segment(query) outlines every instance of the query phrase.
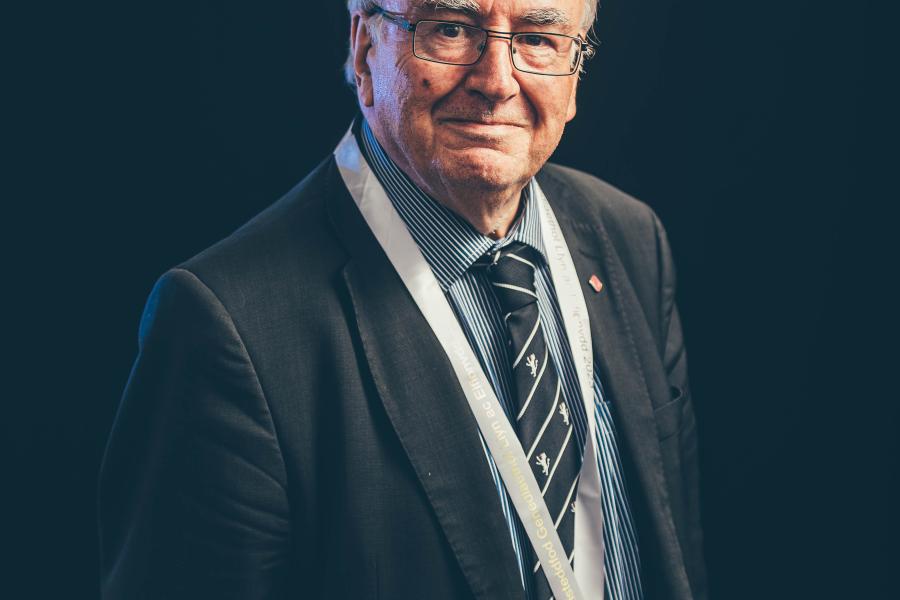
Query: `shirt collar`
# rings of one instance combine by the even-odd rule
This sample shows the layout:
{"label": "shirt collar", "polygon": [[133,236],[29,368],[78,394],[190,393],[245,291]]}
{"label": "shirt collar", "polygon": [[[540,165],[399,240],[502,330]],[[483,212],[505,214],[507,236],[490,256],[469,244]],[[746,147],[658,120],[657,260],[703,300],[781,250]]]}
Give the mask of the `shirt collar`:
{"label": "shirt collar", "polygon": [[461,217],[423,192],[386,154],[364,119],[356,136],[363,155],[386,192],[388,197],[400,215],[445,292],[485,253],[505,246],[514,241],[525,243],[537,250],[546,261],[540,226],[540,221],[533,178],[523,190],[523,211],[506,237],[500,240],[494,240],[478,231]]}

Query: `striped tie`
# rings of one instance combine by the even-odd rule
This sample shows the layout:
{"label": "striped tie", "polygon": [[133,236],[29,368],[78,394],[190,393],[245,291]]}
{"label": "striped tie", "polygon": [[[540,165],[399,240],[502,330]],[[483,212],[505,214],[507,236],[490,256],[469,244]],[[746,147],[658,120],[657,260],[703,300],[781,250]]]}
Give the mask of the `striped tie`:
{"label": "striped tie", "polygon": [[[573,432],[569,408],[562,394],[560,379],[546,343],[538,308],[534,281],[537,261],[542,259],[536,250],[520,242],[514,242],[478,261],[487,265],[487,274],[503,312],[509,334],[509,352],[516,389],[514,414],[517,433],[569,560],[573,565],[575,500],[581,457]],[[535,593],[532,597],[543,600],[551,597],[550,588],[533,551],[531,554]]]}

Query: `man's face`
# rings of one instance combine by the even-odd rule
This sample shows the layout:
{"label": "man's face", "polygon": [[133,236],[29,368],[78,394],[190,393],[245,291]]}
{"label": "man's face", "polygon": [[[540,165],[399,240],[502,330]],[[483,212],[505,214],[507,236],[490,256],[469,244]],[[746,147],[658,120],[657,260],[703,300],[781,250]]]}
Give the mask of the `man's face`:
{"label": "man's face", "polygon": [[[396,162],[430,193],[440,196],[442,191],[466,186],[497,192],[524,185],[546,162],[559,143],[565,124],[574,117],[577,75],[558,77],[526,73],[516,70],[511,63],[509,42],[490,37],[482,59],[472,67],[433,63],[415,57],[412,52],[412,34],[385,20],[378,38],[365,55],[365,64],[357,63],[357,71],[368,69],[368,74],[359,80],[359,93],[364,112],[374,132]],[[471,0],[479,13],[431,7],[417,0],[384,0],[383,9],[405,15],[412,23],[424,18],[459,21],[498,31],[543,31],[582,36],[583,0]],[[543,25],[535,23],[540,9],[551,9],[560,22]]]}

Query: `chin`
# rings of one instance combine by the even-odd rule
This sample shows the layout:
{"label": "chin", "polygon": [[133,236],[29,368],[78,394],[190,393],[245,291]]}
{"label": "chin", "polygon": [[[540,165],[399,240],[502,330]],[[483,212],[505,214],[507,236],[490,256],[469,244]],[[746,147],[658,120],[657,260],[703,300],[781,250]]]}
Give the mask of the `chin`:
{"label": "chin", "polygon": [[446,180],[474,187],[500,190],[523,182],[529,179],[526,166],[521,159],[489,148],[471,148],[461,152],[457,151],[439,158],[436,165]]}

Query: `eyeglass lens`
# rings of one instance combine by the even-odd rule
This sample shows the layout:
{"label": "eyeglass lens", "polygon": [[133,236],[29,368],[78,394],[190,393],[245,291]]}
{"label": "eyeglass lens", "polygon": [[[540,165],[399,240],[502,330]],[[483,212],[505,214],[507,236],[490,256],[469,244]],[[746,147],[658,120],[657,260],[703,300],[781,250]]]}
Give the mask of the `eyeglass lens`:
{"label": "eyeglass lens", "polygon": [[[420,21],[416,27],[414,38],[414,54],[422,59],[457,65],[471,65],[478,61],[487,43],[488,33],[481,29],[462,24],[437,21]],[[563,35],[543,33],[523,33],[514,35],[511,40],[513,63],[517,69],[534,73],[567,75],[573,73],[577,67],[580,56],[581,45],[577,40]]]}

